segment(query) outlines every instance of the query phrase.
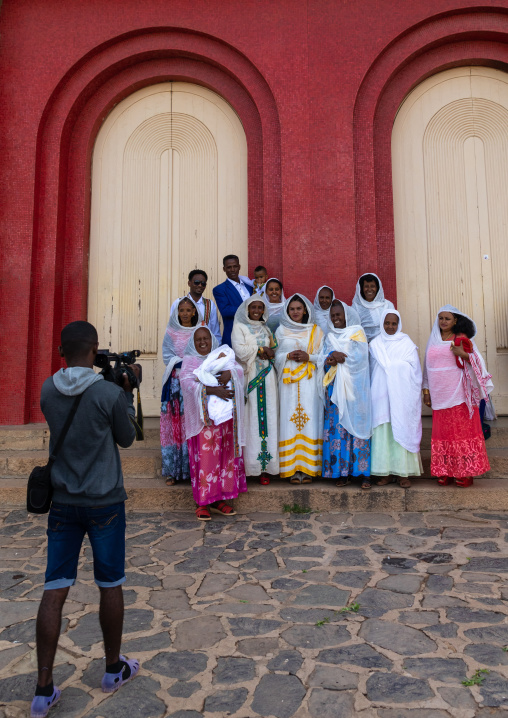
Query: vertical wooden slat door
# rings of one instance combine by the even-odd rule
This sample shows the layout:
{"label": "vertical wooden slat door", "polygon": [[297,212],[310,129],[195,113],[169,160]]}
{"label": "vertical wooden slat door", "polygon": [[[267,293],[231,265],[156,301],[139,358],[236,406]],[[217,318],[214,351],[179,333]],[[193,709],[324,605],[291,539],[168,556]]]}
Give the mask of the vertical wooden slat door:
{"label": "vertical wooden slat door", "polygon": [[211,298],[211,287],[223,280],[222,257],[230,252],[238,254],[245,268],[247,264],[247,148],[244,130],[236,113],[223,99],[208,89],[188,83],[161,83],[142,89],[119,103],[106,119],[98,134],[93,152],[88,317],[98,330],[101,347],[116,351],[139,349],[143,352],[143,404],[146,416],[158,415],[160,408],[161,381],[164,368],[161,353],[162,341],[172,300],[187,293],[187,274],[193,267],[205,270],[209,277],[207,293]]}
{"label": "vertical wooden slat door", "polygon": [[494,401],[498,413],[508,414],[508,284],[505,280],[508,256],[508,73],[483,67],[468,67],[445,71],[425,80],[408,95],[397,114],[392,135],[393,184],[398,305],[404,321],[404,329],[419,346],[422,359],[433,321],[440,306],[450,302],[474,319],[478,330],[476,341],[486,360],[495,384]]}

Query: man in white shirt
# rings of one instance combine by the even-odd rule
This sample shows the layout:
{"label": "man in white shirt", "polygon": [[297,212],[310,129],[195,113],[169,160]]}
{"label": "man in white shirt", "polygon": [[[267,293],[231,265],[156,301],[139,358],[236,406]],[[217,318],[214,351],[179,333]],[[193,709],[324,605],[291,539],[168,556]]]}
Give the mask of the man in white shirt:
{"label": "man in white shirt", "polygon": [[226,274],[227,278],[223,283],[216,286],[213,290],[213,294],[219,310],[223,319],[224,329],[222,337],[222,343],[231,346],[231,335],[233,324],[234,316],[238,308],[243,301],[251,296],[253,292],[252,286],[246,283],[239,274],[241,269],[238,257],[235,255],[227,255],[223,260],[223,269]]}
{"label": "man in white shirt", "polygon": [[[220,343],[222,343],[219,323],[217,309],[214,303],[209,299],[207,299],[202,296],[206,288],[208,278],[207,274],[204,270],[194,269],[188,274],[188,285],[190,289],[188,295],[196,304],[206,324],[209,326],[210,330]],[[173,302],[171,309],[171,314],[178,303],[178,299]]]}

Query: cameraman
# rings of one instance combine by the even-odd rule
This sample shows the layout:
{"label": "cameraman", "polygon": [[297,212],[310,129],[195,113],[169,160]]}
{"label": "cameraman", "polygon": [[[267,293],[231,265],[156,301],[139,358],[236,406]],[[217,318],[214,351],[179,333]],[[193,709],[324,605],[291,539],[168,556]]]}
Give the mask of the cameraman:
{"label": "cameraman", "polygon": [[[125,547],[125,492],[118,446],[129,447],[135,438],[135,430],[130,417],[134,417],[132,388],[125,373],[123,388],[105,380],[92,369],[98,349],[98,335],[94,326],[84,320],[69,323],[62,331],[59,351],[67,365],[45,381],[41,394],[41,407],[50,429],[50,453],[54,447],[77,395],[83,394],[77,411],[52,469],[53,502],[48,517],[48,547],[44,591],[37,617],[36,628],[38,681],[30,715],[43,718],[60,697],[60,690],[53,685],[52,669],[60,632],[62,609],[71,585],[75,583],[81,546],[84,536],[88,534],[92,549],[95,581],[100,590],[99,618],[104,640],[106,671],[102,680],[102,690],[110,694],[139,672],[139,662],[120,656],[123,619],[123,595]],[[138,365],[131,365],[132,370],[139,376]]]}

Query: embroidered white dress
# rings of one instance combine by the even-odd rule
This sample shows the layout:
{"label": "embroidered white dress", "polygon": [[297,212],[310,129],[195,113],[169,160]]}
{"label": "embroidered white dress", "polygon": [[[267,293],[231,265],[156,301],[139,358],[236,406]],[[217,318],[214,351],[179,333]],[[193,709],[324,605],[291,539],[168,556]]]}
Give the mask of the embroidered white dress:
{"label": "embroidered white dress", "polygon": [[[266,305],[265,297],[256,293],[241,305],[236,313],[232,332],[232,346],[238,360],[244,371],[244,383],[247,402],[245,407],[244,422],[246,437],[246,443],[243,450],[244,463],[247,476],[259,476],[263,473],[274,475],[279,474],[279,459],[278,436],[279,409],[277,377],[273,363],[259,358],[257,353],[260,347],[274,347],[273,335],[264,322],[251,320],[248,316],[248,305],[254,301],[263,301]],[[268,311],[266,307],[262,319],[268,319]]]}
{"label": "embroidered white dress", "polygon": [[[322,330],[314,322],[314,310],[312,304],[303,295],[294,295],[286,301],[281,317],[281,323],[276,332],[277,346],[275,359],[279,385],[280,419],[279,456],[281,478],[290,478],[298,471],[313,477],[321,475],[323,436],[324,408],[318,392],[316,367],[324,336]],[[288,306],[295,296],[301,297],[304,301],[309,317],[308,324],[298,324],[290,319],[287,312]],[[309,362],[300,363],[287,359],[287,353],[298,350],[309,353]]]}

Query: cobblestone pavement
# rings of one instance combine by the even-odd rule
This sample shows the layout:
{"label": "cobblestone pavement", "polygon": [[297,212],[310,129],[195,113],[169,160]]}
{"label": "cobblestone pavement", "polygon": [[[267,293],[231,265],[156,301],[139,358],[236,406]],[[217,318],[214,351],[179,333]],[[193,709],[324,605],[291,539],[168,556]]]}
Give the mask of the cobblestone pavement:
{"label": "cobblestone pavement", "polygon": [[[141,675],[112,696],[106,697],[99,688],[104,665],[97,611],[98,591],[92,581],[89,544],[85,547],[76,584],[71,590],[65,609],[55,676],[64,693],[50,716],[174,718],[275,716],[279,718],[425,718],[507,716],[508,700],[508,513],[472,513],[250,514],[199,525],[191,514],[130,513],[128,519],[128,564],[123,652],[142,659]],[[35,685],[34,622],[43,584],[45,517],[28,518],[23,510],[0,513],[0,714],[11,717],[26,716]],[[478,683],[468,688],[461,683],[480,668]]]}

